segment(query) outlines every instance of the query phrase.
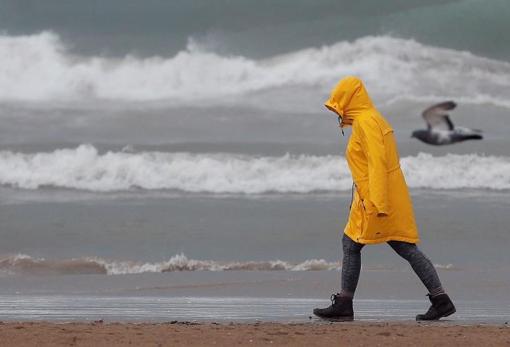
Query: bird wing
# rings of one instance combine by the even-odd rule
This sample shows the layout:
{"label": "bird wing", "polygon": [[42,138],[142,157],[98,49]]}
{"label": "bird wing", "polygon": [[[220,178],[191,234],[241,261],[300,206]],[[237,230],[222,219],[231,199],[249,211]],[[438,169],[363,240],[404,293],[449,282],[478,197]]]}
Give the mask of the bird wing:
{"label": "bird wing", "polygon": [[471,135],[482,134],[482,130],[476,129],[472,129],[464,127],[458,127],[456,128],[454,133],[462,135]]}
{"label": "bird wing", "polygon": [[431,106],[423,111],[422,115],[427,123],[429,128],[436,128],[445,125],[449,130],[453,130],[454,126],[448,115],[447,111],[454,109],[456,107],[456,103],[452,101],[447,101]]}

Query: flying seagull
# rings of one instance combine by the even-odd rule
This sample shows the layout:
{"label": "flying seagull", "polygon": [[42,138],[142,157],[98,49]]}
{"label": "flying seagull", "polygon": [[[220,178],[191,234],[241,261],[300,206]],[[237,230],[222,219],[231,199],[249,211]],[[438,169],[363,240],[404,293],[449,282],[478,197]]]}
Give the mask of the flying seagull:
{"label": "flying seagull", "polygon": [[455,127],[449,117],[447,111],[452,110],[457,106],[455,102],[451,101],[447,101],[431,106],[423,111],[422,115],[426,122],[428,127],[428,130],[423,129],[413,131],[412,136],[428,144],[435,145],[445,145],[468,140],[477,140],[482,139],[481,130],[471,129],[463,127]]}

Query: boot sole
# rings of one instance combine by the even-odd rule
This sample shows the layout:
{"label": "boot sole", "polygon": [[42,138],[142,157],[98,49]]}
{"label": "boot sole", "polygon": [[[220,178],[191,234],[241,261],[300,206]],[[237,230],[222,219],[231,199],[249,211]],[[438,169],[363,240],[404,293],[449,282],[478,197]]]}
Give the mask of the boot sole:
{"label": "boot sole", "polygon": [[445,313],[442,317],[447,317],[455,313],[456,311],[456,310],[454,307],[453,309]]}
{"label": "boot sole", "polygon": [[323,320],[325,320],[333,322],[347,322],[352,321],[354,320],[354,316],[338,317],[323,317],[315,315],[319,318]]}
{"label": "boot sole", "polygon": [[448,311],[441,316],[436,319],[420,319],[416,318],[416,321],[436,321],[441,319],[442,318],[447,317],[455,313],[456,312],[456,308],[451,309],[453,310]]}

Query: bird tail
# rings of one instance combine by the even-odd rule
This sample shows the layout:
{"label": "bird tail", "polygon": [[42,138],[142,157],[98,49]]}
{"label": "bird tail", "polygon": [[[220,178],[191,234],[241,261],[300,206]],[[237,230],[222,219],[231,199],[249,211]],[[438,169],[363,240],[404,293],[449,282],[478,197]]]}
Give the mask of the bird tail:
{"label": "bird tail", "polygon": [[479,140],[483,139],[483,136],[480,134],[470,134],[472,135],[467,135],[463,138],[466,140]]}

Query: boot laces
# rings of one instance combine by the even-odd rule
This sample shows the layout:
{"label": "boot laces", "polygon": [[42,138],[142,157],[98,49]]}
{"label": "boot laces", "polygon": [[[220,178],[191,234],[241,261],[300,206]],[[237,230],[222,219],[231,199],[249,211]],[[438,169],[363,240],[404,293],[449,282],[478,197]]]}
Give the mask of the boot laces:
{"label": "boot laces", "polygon": [[338,295],[338,293],[336,294],[331,294],[331,295],[330,299],[333,305],[335,305]]}

